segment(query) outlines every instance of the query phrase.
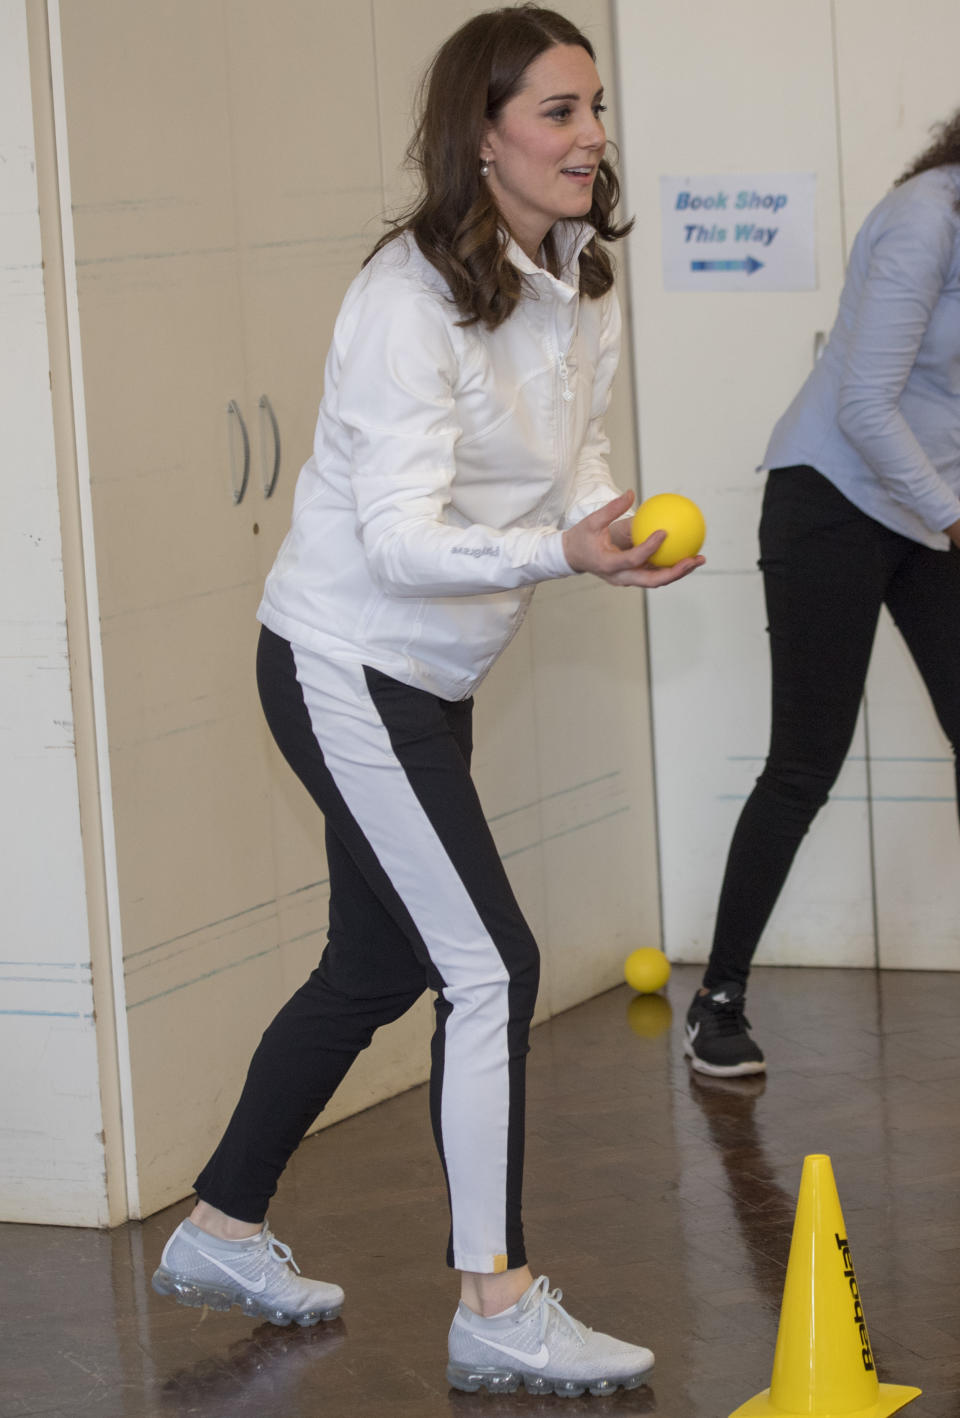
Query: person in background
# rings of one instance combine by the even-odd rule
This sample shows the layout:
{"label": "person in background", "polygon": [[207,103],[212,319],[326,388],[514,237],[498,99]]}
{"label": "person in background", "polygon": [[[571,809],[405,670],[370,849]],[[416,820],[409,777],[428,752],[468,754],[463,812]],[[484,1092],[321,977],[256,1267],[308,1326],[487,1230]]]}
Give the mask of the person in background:
{"label": "person in background", "polygon": [[606,246],[629,230],[612,219],[620,188],[605,155],[603,92],[589,41],[551,9],[524,6],[478,14],[443,44],[428,74],[423,112],[411,152],[423,178],[414,208],[384,236],[345,295],[330,348],[313,454],[299,477],[292,526],[268,578],[260,610],[259,687],[269,725],[287,759],[325,815],[330,887],[329,939],[320,964],[265,1031],[226,1134],[196,1181],[197,1204],[165,1246],[153,1288],[178,1300],[308,1325],[339,1314],[345,1295],[338,1284],[304,1279],[265,1223],[267,1207],[287,1160],[377,1028],[401,1016],[429,987],[437,999],[429,1102],[452,1213],[447,1264],[460,1272],[461,1300],[449,1333],[449,1382],[464,1390],[601,1393],[642,1384],[654,1360],[649,1349],[593,1332],[568,1314],[546,1278],[529,1270],[521,1223],[525,1060],[538,983],[538,949],[511,890],[470,776],[472,694],[519,627],[537,582],[585,572],[622,587],[659,587],[690,573],[702,557],[657,570],[646,564],[664,534],[632,547],[627,511],[633,501],[610,481],[604,420],[620,342],[620,318]]}
{"label": "person in background", "polygon": [[711,954],[703,982],[687,1013],[685,1050],[694,1069],[721,1076],[762,1072],[766,1062],[744,1015],[745,991],[752,958],[800,844],[840,772],[854,731],[881,607],[886,604],[915,661],[955,756],[960,742],[960,112],[956,113],[868,216],[854,242],[835,325],[818,362],[773,432],[762,466],[768,469],[759,538],[773,667],[770,754],[735,828],[720,896]]}

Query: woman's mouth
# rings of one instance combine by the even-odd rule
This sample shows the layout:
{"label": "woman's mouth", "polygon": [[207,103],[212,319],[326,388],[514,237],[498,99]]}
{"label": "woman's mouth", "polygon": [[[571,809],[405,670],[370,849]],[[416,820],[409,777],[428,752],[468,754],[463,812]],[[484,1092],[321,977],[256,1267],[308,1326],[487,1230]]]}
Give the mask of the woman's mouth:
{"label": "woman's mouth", "polygon": [[595,173],[594,167],[589,165],[584,165],[580,166],[573,166],[562,169],[562,174],[581,184],[585,185],[593,180]]}

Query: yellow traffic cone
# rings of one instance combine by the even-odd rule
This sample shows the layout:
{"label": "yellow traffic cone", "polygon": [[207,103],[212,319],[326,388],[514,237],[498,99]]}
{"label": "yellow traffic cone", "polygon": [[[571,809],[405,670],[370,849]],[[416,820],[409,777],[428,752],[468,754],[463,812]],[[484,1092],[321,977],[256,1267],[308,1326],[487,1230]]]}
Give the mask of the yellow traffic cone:
{"label": "yellow traffic cone", "polygon": [[806,1415],[810,1418],[887,1418],[921,1393],[918,1388],[879,1383],[830,1160],[825,1154],[805,1157],[789,1257],[770,1387],[738,1408],[729,1418],[781,1418],[785,1415]]}

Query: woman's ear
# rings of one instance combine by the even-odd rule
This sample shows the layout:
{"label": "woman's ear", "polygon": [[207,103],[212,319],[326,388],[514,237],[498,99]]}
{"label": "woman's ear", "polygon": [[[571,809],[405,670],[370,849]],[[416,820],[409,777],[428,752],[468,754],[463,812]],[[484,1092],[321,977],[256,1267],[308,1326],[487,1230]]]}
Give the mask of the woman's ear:
{"label": "woman's ear", "polygon": [[495,153],[491,141],[493,124],[487,123],[484,127],[481,137],[481,141],[479,151],[479,160],[491,162],[495,160]]}

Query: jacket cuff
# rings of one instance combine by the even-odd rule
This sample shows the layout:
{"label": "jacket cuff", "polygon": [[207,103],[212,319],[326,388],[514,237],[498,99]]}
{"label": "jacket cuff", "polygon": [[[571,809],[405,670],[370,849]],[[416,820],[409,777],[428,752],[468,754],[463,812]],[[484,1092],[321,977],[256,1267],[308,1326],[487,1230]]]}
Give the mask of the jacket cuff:
{"label": "jacket cuff", "polygon": [[542,549],[542,562],[545,572],[545,579],[556,579],[577,574],[569,564],[563,550],[563,534],[560,530],[549,534],[544,539]]}

